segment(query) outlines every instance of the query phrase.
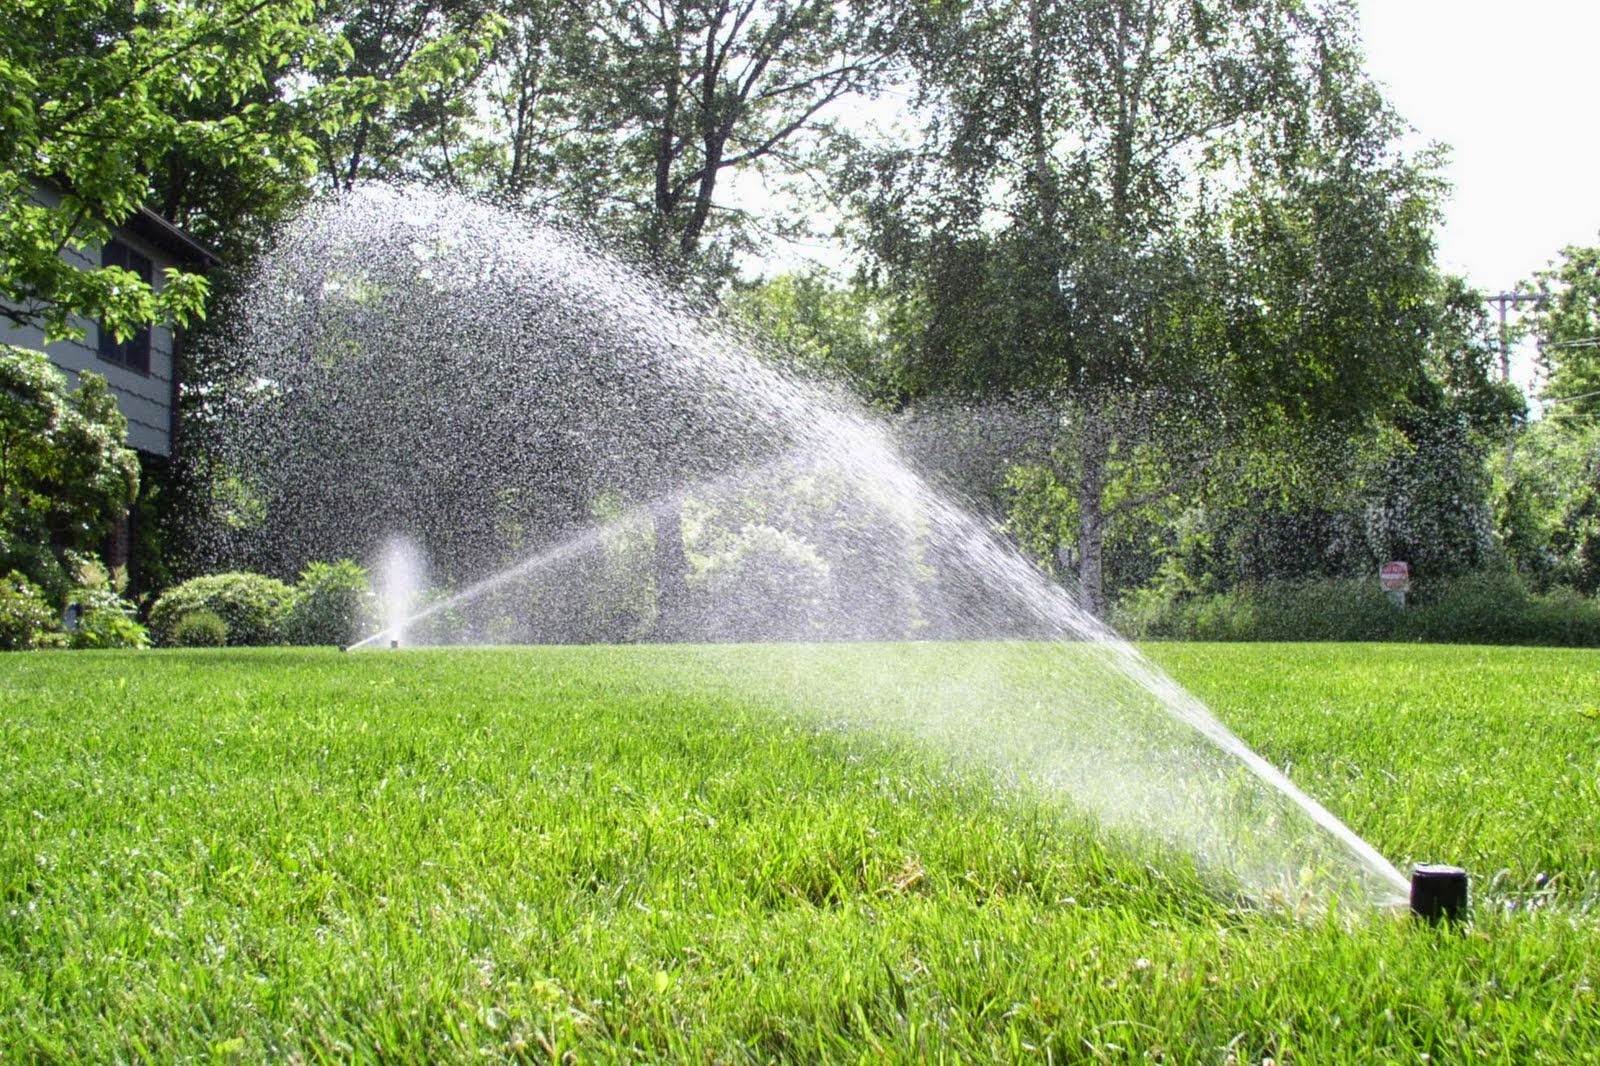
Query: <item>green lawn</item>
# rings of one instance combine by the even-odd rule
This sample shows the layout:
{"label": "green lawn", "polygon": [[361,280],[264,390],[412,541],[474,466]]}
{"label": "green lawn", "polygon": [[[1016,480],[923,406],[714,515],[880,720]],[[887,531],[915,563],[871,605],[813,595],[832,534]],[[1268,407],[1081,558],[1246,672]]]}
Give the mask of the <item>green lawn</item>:
{"label": "green lawn", "polygon": [[448,1060],[985,1060],[1228,1062],[1572,1062],[1600,1060],[1600,656],[1593,652],[1401,646],[1159,645],[1147,649],[1254,746],[1397,862],[1441,858],[1470,867],[1478,903],[1469,929],[1437,930],[1384,911],[1243,909],[1172,855],[1096,826],[1053,795],[951,755],[950,736],[847,727],[838,705],[814,712],[793,698],[827,662],[846,680],[890,657],[900,672],[992,655],[984,646],[820,649],[804,662],[761,648],[601,648],[340,653],[309,651],[17,654],[0,658],[0,1061],[210,1058]]}

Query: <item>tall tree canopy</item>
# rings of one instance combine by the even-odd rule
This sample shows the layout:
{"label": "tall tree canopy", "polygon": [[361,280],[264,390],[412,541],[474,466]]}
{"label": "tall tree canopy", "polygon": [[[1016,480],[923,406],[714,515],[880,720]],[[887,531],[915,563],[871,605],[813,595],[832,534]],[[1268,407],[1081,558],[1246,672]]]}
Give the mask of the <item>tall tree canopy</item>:
{"label": "tall tree canopy", "polygon": [[1561,251],[1560,260],[1537,276],[1538,291],[1546,298],[1530,318],[1539,346],[1539,360],[1546,374],[1545,399],[1558,405],[1564,417],[1590,415],[1600,411],[1600,247],[1569,246]]}
{"label": "tall tree canopy", "polygon": [[0,307],[12,322],[40,325],[52,336],[72,332],[74,315],[100,320],[122,334],[156,321],[187,321],[204,312],[205,279],[173,270],[156,286],[119,267],[82,271],[59,255],[67,247],[94,247],[139,209],[153,205],[207,237],[217,238],[285,209],[304,194],[320,145],[401,102],[421,99],[429,85],[463,65],[461,38],[437,38],[431,47],[413,49],[402,66],[373,73],[359,68],[344,25],[314,0],[159,0],[134,4],[113,0],[10,0],[0,7]]}
{"label": "tall tree canopy", "polygon": [[1427,167],[1402,157],[1394,146],[1402,127],[1363,73],[1350,5],[1289,0],[972,0],[925,8],[913,57],[927,122],[925,147],[892,151],[867,160],[854,176],[870,245],[883,276],[925,310],[904,380],[911,392],[986,396],[1022,392],[1060,409],[1052,456],[1062,483],[1075,485],[1076,566],[1086,608],[1103,611],[1103,547],[1107,523],[1228,460],[1228,444],[1303,436],[1311,423],[1356,423],[1417,373],[1427,352],[1435,183]]}
{"label": "tall tree canopy", "polygon": [[348,45],[348,53],[331,57],[312,68],[319,82],[346,84],[360,102],[342,123],[313,127],[320,181],[333,189],[348,189],[361,180],[448,176],[457,147],[467,139],[475,107],[473,90],[504,23],[497,0],[321,0],[319,21]]}
{"label": "tall tree canopy", "polygon": [[741,173],[805,170],[834,132],[830,106],[852,95],[871,92],[890,63],[895,6],[860,0],[560,0],[545,4],[521,0],[511,5],[509,24],[484,80],[491,128],[473,152],[481,181],[512,200],[562,208],[632,242],[644,256],[674,275],[701,268],[725,273],[733,253],[753,242],[761,228],[787,226],[783,218],[735,207],[726,196],[728,178]]}

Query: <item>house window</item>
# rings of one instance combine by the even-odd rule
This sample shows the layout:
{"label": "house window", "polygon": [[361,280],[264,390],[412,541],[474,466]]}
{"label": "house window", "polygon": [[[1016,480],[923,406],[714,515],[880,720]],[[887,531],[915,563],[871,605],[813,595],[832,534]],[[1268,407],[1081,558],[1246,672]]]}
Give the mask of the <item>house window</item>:
{"label": "house window", "polygon": [[[151,330],[147,327],[120,342],[114,333],[102,323],[99,329],[99,355],[104,360],[146,374],[150,371]],[[148,284],[153,282],[154,272],[152,260],[119,240],[111,240],[104,245],[102,251],[102,267],[121,267],[132,271]]]}

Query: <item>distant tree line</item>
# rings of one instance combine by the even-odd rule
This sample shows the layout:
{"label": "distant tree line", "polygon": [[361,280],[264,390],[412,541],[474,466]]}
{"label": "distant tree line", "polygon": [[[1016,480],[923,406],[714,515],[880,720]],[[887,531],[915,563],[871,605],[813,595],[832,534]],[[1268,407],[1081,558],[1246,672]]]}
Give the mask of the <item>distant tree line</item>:
{"label": "distant tree line", "polygon": [[[1017,543],[1103,615],[1117,602],[1184,602],[1264,583],[1347,577],[1373,581],[1380,561],[1409,560],[1423,596],[1429,582],[1478,571],[1516,573],[1537,590],[1600,586],[1600,250],[1574,246],[1527,287],[1547,297],[1527,319],[1546,369],[1546,417],[1530,423],[1522,394],[1494,374],[1498,340],[1479,294],[1435,266],[1441,153],[1402,150],[1403,123],[1364,71],[1353,2],[1281,0],[659,0],[11,0],[0,12],[0,296],[6,317],[63,335],[78,315],[127,331],[161,320],[225,334],[227,322],[199,323],[242,280],[276,227],[315,194],[374,179],[432,182],[536,217],[595,229],[624,255],[772,337],[779,359],[849,387],[897,421],[919,461],[988,505]],[[124,270],[73,270],[59,250],[97,242],[144,205],[220,249],[228,267],[208,279],[172,273],[158,291]],[[751,254],[829,226],[855,255],[854,275],[748,276]],[[221,410],[227,346],[194,344],[185,374],[189,471],[204,474],[208,426]],[[890,88],[905,100],[899,137],[868,134],[844,116]],[[654,529],[658,596],[682,578],[671,520]],[[172,486],[177,511],[204,509],[205,484]],[[30,197],[41,184],[61,193],[56,207]]]}

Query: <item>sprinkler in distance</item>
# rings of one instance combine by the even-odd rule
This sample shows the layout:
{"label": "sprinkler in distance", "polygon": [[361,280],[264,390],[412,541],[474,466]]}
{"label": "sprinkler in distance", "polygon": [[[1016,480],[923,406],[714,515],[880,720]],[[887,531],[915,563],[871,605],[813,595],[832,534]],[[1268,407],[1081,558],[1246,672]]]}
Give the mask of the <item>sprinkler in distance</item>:
{"label": "sprinkler in distance", "polygon": [[1423,863],[1415,866],[1412,874],[1410,896],[1410,908],[1413,915],[1433,925],[1443,920],[1454,923],[1465,920],[1468,902],[1468,879],[1465,869],[1451,865]]}

